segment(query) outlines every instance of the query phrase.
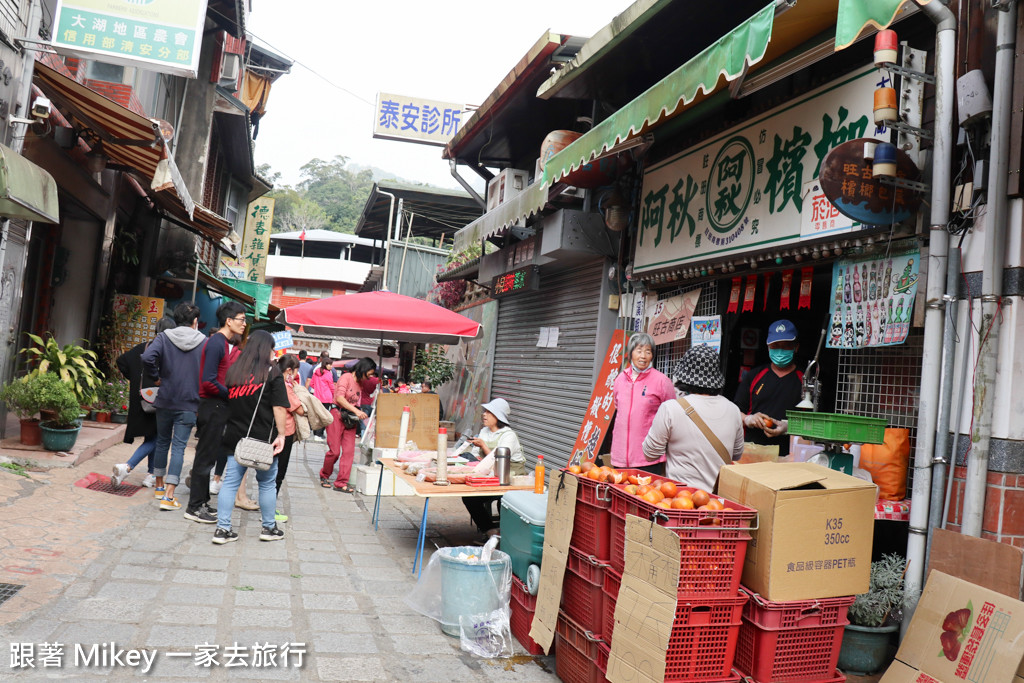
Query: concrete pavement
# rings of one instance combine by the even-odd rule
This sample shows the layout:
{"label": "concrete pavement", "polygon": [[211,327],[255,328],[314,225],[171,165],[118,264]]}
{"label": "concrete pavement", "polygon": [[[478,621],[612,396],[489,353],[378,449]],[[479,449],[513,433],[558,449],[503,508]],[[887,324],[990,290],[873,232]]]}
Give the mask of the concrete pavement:
{"label": "concrete pavement", "polygon": [[[0,583],[24,586],[0,606],[0,639],[5,640],[0,662],[0,680],[142,680],[475,681],[556,682],[553,658],[519,655],[505,660],[485,660],[460,651],[458,640],[444,635],[436,622],[411,611],[402,600],[416,582],[410,570],[423,501],[415,498],[383,498],[379,532],[370,523],[373,499],[319,488],[317,472],[322,463],[323,445],[296,448],[279,505],[291,516],[283,542],[259,542],[259,512],[234,511],[239,541],[218,547],[210,542],[214,527],[184,520],[181,512],[159,511],[150,488],[125,498],[72,485],[92,471],[106,475],[132,451],[126,444],[111,447],[83,465],[22,476],[0,469]],[[476,536],[460,500],[431,502],[427,547],[467,544]],[[145,473],[140,466],[127,481],[138,485]]]}

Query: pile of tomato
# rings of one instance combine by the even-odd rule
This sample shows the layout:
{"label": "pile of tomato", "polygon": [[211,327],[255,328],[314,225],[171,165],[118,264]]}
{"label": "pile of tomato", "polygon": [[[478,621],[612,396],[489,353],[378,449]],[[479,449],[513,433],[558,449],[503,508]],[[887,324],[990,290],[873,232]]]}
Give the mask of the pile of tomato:
{"label": "pile of tomato", "polygon": [[715,511],[727,509],[722,500],[699,488],[690,488],[671,480],[639,475],[634,473],[621,472],[610,466],[598,466],[591,462],[585,462],[580,465],[569,466],[568,471],[581,477],[609,484],[621,485],[624,492],[663,509]]}

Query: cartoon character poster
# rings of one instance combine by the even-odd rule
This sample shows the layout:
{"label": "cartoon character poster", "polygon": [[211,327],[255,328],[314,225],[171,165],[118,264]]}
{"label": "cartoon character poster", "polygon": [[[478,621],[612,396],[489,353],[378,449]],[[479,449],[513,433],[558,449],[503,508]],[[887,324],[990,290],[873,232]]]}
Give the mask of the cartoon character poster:
{"label": "cartoon character poster", "polygon": [[830,322],[827,343],[828,348],[853,349],[902,344],[910,332],[912,311],[918,285],[920,256],[919,248],[910,249],[894,250],[887,254],[866,256],[836,261],[833,268]]}
{"label": "cartoon character poster", "polygon": [[714,316],[696,316],[691,319],[691,345],[705,344],[717,350],[720,350],[721,342],[721,316],[716,315]]}

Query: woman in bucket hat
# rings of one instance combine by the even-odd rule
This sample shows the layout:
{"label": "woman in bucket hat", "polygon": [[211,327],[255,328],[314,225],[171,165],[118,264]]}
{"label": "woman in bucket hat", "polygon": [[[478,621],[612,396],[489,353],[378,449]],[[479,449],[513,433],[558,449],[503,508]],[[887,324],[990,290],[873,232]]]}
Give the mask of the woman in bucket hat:
{"label": "woman in bucket hat", "polygon": [[[509,448],[511,465],[510,470],[513,476],[525,474],[525,458],[521,445],[515,432],[508,425],[511,409],[509,404],[504,398],[495,398],[481,406],[483,426],[477,437],[468,439],[474,446],[472,453],[477,457],[482,459],[491,453],[495,448],[504,447]],[[464,497],[463,502],[479,531],[487,535],[493,535],[497,533],[491,512],[491,506],[496,497]]]}
{"label": "woman in bucket hat", "polygon": [[673,369],[672,375],[677,387],[685,395],[679,399],[663,403],[658,409],[649,432],[643,443],[643,455],[651,461],[666,457],[666,476],[707,491],[713,490],[721,467],[742,455],[744,443],[743,432],[743,416],[733,403],[720,395],[725,379],[720,367],[719,352],[710,346],[699,345],[690,348]]}

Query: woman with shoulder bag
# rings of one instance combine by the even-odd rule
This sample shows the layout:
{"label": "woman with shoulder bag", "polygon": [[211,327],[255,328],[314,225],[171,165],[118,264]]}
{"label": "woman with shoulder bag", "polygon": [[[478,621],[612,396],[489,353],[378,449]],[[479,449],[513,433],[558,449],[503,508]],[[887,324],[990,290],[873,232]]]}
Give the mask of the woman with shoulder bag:
{"label": "woman with shoulder bag", "polygon": [[[334,404],[330,412],[335,419],[327,428],[327,449],[323,467],[320,472],[321,486],[340,492],[354,493],[355,489],[348,484],[354,459],[356,432],[359,420],[365,420],[367,415],[358,405],[361,395],[361,390],[357,377],[366,375],[368,366],[374,368],[373,360],[364,357],[354,366],[353,371],[344,373],[337,381],[334,396]],[[333,486],[330,482],[335,463],[338,462],[338,473]]]}
{"label": "woman with shoulder bag", "polygon": [[[225,427],[223,445],[229,452],[234,453],[240,441],[251,439],[271,444],[274,457],[268,469],[255,471],[259,489],[258,497],[262,520],[261,542],[281,540],[284,535],[275,522],[276,496],[277,456],[285,446],[286,416],[290,405],[282,372],[273,364],[274,352],[274,338],[266,331],[255,331],[250,336],[240,356],[228,370],[225,383],[228,389],[228,419]],[[238,534],[231,529],[231,519],[236,493],[246,469],[233,455],[228,455],[222,487],[218,497],[218,518],[213,543],[223,544],[237,540]]]}

